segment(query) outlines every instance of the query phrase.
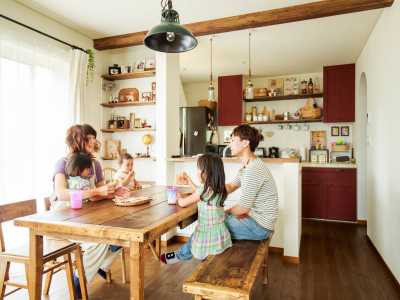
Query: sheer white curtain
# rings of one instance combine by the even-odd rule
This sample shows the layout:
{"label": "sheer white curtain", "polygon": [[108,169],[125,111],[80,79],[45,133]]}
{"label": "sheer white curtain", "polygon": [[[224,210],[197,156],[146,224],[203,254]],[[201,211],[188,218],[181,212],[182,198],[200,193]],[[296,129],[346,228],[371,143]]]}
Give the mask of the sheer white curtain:
{"label": "sheer white curtain", "polygon": [[74,50],[70,49],[70,92],[71,110],[74,124],[83,124],[85,117],[85,99],[86,79],[86,75],[89,55],[81,50]]}
{"label": "sheer white curtain", "polygon": [[23,200],[36,199],[39,211],[43,210],[43,198],[50,195],[52,191],[52,171],[57,160],[65,154],[65,136],[67,128],[72,124],[71,106],[69,99],[69,78],[70,64],[68,51],[64,50],[3,26],[0,26],[0,204],[10,203]]}

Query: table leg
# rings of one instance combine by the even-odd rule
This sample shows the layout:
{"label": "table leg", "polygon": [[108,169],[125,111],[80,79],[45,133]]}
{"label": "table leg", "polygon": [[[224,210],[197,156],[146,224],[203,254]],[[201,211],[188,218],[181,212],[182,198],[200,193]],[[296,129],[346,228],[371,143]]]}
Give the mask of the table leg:
{"label": "table leg", "polygon": [[131,242],[130,245],[130,300],[144,300],[144,244],[141,242]]}
{"label": "table leg", "polygon": [[156,251],[158,255],[159,258],[161,255],[161,237],[158,237],[156,240]]}
{"label": "table leg", "polygon": [[42,236],[36,235],[36,230],[31,228],[29,230],[29,239],[30,243],[29,258],[29,300],[36,300],[41,299],[42,282],[43,272],[43,240]]}

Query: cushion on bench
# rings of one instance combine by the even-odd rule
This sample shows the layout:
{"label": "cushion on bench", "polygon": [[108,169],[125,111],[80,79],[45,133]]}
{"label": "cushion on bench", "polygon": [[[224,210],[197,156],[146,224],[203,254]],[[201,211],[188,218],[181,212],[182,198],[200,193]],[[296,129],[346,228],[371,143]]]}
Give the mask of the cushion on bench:
{"label": "cushion on bench", "polygon": [[199,299],[207,299],[211,298],[224,299],[250,299],[250,295],[262,265],[264,264],[264,282],[266,285],[268,249],[272,235],[269,239],[260,241],[240,240],[234,240],[232,247],[217,255],[210,255],[207,258],[184,284],[182,289],[186,293],[190,293],[196,295],[200,295]]}

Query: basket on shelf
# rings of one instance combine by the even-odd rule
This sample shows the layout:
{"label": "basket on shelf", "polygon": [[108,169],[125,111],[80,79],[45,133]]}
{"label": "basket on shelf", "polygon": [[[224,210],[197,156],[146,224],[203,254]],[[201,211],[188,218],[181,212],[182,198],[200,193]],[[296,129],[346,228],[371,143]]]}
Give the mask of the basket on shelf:
{"label": "basket on shelf", "polygon": [[344,151],[349,149],[349,147],[350,143],[346,144],[348,145],[332,145],[332,150],[334,150],[338,151],[342,150]]}
{"label": "basket on shelf", "polygon": [[[317,119],[321,117],[322,113],[320,108],[309,108],[310,104],[310,99],[312,98],[308,98],[306,103],[305,108],[303,108],[300,110],[302,119]],[[313,98],[314,104],[316,104],[317,103],[315,99]]]}

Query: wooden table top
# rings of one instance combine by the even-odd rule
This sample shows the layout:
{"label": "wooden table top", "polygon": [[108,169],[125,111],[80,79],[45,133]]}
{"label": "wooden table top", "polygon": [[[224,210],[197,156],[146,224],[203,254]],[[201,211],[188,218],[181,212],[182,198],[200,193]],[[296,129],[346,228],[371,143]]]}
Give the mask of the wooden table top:
{"label": "wooden table top", "polygon": [[[128,207],[116,206],[112,200],[102,200],[94,202],[83,203],[82,208],[78,210],[72,210],[69,206],[63,209],[36,214],[14,220],[14,225],[36,229],[38,234],[43,235],[64,238],[103,243],[112,243],[114,245],[129,246],[130,241],[142,242],[146,243],[156,238],[175,227],[180,222],[194,215],[197,211],[197,204],[184,208],[177,205],[168,205],[167,201],[166,186],[155,186],[144,189],[131,192],[131,196],[139,196],[146,192],[152,193],[153,200],[149,203]],[[190,188],[180,188],[178,192],[184,192],[190,190]]]}

